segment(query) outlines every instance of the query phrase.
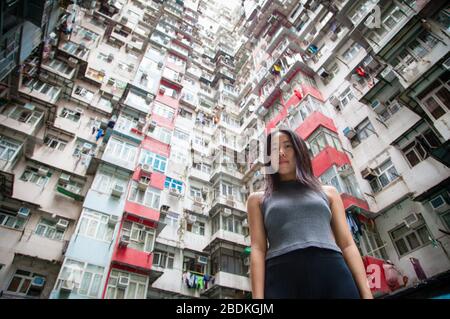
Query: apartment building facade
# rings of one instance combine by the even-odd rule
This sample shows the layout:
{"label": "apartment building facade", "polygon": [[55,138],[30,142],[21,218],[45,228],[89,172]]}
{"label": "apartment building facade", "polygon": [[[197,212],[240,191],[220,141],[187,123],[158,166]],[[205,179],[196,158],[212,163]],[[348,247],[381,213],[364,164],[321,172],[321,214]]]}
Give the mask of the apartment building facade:
{"label": "apartment building facade", "polygon": [[[341,192],[349,224],[366,265],[386,265],[389,259],[409,280],[393,284],[393,279],[382,281],[382,287],[373,290],[376,295],[388,294],[449,270],[450,200],[448,190],[448,79],[449,13],[444,1],[244,1],[242,5],[231,9],[219,1],[163,1],[119,0],[107,1],[48,2],[55,14],[44,20],[34,48],[12,58],[2,81],[2,106],[0,113],[2,198],[0,232],[0,288],[5,298],[128,298],[250,298],[249,260],[250,246],[245,204],[249,193],[263,188],[264,136],[273,129],[290,126],[309,144],[315,175]],[[388,269],[381,267],[383,278]]]}

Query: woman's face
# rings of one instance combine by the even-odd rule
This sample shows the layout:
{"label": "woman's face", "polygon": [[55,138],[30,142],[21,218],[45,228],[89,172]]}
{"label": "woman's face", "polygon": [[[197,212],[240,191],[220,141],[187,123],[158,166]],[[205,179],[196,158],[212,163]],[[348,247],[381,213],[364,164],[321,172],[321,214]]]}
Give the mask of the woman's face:
{"label": "woman's face", "polygon": [[272,161],[278,160],[278,174],[283,175],[295,174],[296,168],[296,160],[294,148],[293,144],[290,140],[289,136],[281,132],[277,132],[279,133],[274,134],[272,141],[272,148],[271,157]]}

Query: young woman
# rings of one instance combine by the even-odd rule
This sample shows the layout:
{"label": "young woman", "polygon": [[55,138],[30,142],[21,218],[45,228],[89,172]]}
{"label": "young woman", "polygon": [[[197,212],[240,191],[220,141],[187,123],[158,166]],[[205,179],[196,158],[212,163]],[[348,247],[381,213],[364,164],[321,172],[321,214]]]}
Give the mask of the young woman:
{"label": "young woman", "polygon": [[322,186],[313,174],[311,162],[306,144],[294,131],[283,129],[267,135],[267,148],[270,161],[267,166],[278,169],[273,173],[266,174],[266,186],[264,192],[253,193],[249,196],[247,204],[251,241],[251,271],[252,293],[254,299],[271,298],[307,299],[338,298],[358,299],[362,298],[369,299],[373,298],[369,287],[363,262],[347,224],[344,207],[338,191],[333,186]]}

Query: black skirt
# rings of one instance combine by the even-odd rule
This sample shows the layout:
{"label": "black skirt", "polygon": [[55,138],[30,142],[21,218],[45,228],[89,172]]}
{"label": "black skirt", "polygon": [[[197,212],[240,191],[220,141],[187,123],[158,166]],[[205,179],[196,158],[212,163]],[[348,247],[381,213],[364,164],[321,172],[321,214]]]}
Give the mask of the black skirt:
{"label": "black skirt", "polygon": [[309,248],[300,249],[266,260],[265,265],[265,274],[264,297],[268,299],[360,299],[360,295],[353,277],[341,253],[333,250],[314,247],[307,247]]}

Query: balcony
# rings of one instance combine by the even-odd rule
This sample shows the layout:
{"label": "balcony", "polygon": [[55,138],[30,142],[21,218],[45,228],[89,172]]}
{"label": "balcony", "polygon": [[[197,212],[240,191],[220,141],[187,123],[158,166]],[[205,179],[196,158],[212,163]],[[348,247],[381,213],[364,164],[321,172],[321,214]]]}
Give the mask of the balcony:
{"label": "balcony", "polygon": [[210,284],[207,289],[202,291],[201,294],[203,296],[212,298],[216,295],[218,287],[234,289],[236,290],[251,292],[251,285],[250,278],[246,276],[229,273],[222,271],[220,271],[214,275],[215,279],[214,284]]}
{"label": "balcony", "polygon": [[127,247],[122,247],[118,246],[114,252],[111,261],[112,263],[122,265],[141,271],[148,273],[152,272],[153,253],[149,253],[131,248]]}
{"label": "balcony", "polygon": [[77,44],[73,42],[67,41],[69,42],[61,42],[58,49],[81,60],[86,61],[87,61],[89,54],[90,50],[85,46],[82,44]]}
{"label": "balcony", "polygon": [[365,211],[370,211],[370,209],[368,203],[363,199],[358,198],[347,193],[341,193],[341,198],[343,202],[345,210],[346,210],[352,207],[357,207]]}
{"label": "balcony", "polygon": [[46,103],[55,104],[59,98],[61,91],[61,89],[48,83],[42,81],[38,79],[30,79],[25,81],[23,85],[19,89],[19,93],[21,93],[37,99]]}
{"label": "balcony", "polygon": [[312,159],[312,165],[313,171],[315,176],[320,176],[326,171],[334,165],[341,166],[345,164],[351,165],[349,157],[345,153],[341,152],[334,148],[327,145],[319,154]]}
{"label": "balcony", "polygon": [[211,207],[212,208],[217,205],[220,205],[225,206],[236,209],[241,211],[246,212],[246,204],[240,201],[236,198],[232,196],[228,196],[220,195],[214,198],[212,202]]}
{"label": "balcony", "polygon": [[315,131],[321,126],[330,130],[337,133],[337,129],[332,119],[322,114],[321,112],[315,111],[306,118],[295,131],[301,138],[306,139]]}
{"label": "balcony", "polygon": [[213,167],[210,179],[211,183],[212,182],[217,179],[220,175],[226,175],[230,177],[238,180],[242,180],[243,176],[243,174],[239,172],[236,164],[232,163],[228,164],[224,163],[216,163]]}

